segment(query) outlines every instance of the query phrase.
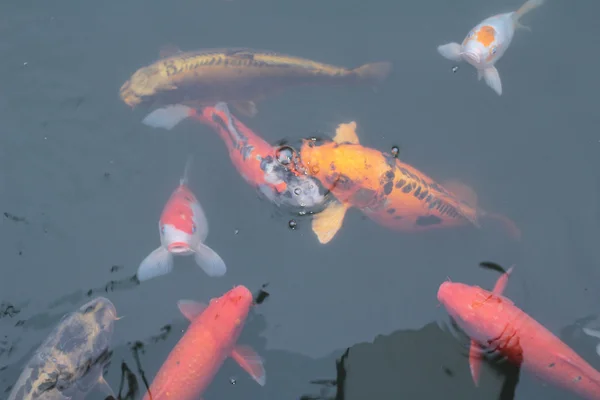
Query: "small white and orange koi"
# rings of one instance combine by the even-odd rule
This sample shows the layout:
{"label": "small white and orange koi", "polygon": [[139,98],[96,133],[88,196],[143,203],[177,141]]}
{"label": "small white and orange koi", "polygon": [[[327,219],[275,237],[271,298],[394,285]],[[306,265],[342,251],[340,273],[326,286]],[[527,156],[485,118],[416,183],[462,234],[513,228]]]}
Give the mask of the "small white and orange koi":
{"label": "small white and orange koi", "polygon": [[439,46],[437,50],[445,58],[456,62],[465,61],[477,68],[479,81],[483,77],[487,85],[495,91],[498,95],[502,95],[502,86],[499,74],[495,64],[503,55],[512,41],[516,28],[531,30],[529,27],[522,25],[519,21],[522,16],[543,4],[545,0],[527,0],[517,11],[494,15],[482,21],[471,30],[461,44],[453,42]]}
{"label": "small white and orange koi", "polygon": [[159,222],[160,239],[161,244],[144,259],[138,268],[137,277],[138,281],[145,281],[171,272],[174,264],[173,255],[185,256],[193,254],[197,264],[211,277],[220,277],[226,273],[226,266],[220,255],[204,243],[208,235],[208,222],[204,212],[198,200],[188,186],[188,177],[192,159],[190,155],[186,163],[184,174],[179,185],[172,194],[163,209]]}

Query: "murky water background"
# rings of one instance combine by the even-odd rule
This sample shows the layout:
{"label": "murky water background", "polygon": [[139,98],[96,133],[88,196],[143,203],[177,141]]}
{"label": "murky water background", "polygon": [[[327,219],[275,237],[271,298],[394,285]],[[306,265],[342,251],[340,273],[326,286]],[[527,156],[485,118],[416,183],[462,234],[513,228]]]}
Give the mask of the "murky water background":
{"label": "murky water background", "polygon": [[[108,297],[125,318],[117,322],[113,343],[116,350],[106,379],[118,391],[122,361],[137,375],[141,390],[144,386],[131,349],[135,340],[145,343],[140,360],[149,383],[188,324],[175,305],[181,297],[205,302],[242,283],[255,292],[267,281],[270,298],[252,313],[239,342],[252,345],[266,360],[267,384],[263,389],[228,359],[205,395],[205,399],[298,399],[303,395],[318,395],[322,387],[309,381],[336,378],[336,360],[348,349],[344,399],[394,399],[406,394],[423,398],[497,399],[504,377],[485,365],[479,390],[472,387],[464,339],[447,331],[448,315],[435,299],[438,285],[447,278],[492,289],[498,273],[477,267],[482,260],[517,266],[504,294],[600,369],[595,340],[582,334],[579,319],[590,317],[585,326],[599,327],[599,186],[598,48],[600,33],[597,2],[549,1],[523,19],[533,32],[518,31],[510,49],[497,65],[505,91],[501,98],[477,79],[474,69],[463,64],[457,72],[436,51],[437,45],[462,40],[470,28],[487,16],[517,9],[522,1],[399,2],[231,0],[91,2],[22,0],[0,4],[0,197],[2,266],[0,301],[20,311],[0,315],[0,393],[13,384],[29,356],[63,315],[87,301],[90,288]],[[383,150],[399,145],[402,159],[439,181],[453,177],[473,187],[482,208],[511,217],[524,233],[520,244],[507,239],[495,226],[413,235],[389,231],[351,210],[338,237],[323,247],[310,230],[310,220],[299,218],[297,231],[287,228],[290,217],[259,198],[234,170],[221,139],[207,127],[188,120],[171,131],[151,129],[140,122],[146,113],[126,107],[118,97],[118,88],[138,68],[156,59],[164,44],[175,44],[184,50],[241,46],[278,51],[351,68],[372,61],[392,61],[395,72],[378,91],[358,87],[293,89],[259,103],[259,115],[241,120],[271,142],[332,133],[338,123],[356,120],[361,144]],[[190,151],[195,157],[190,184],[207,213],[210,229],[207,242],[229,265],[226,277],[211,280],[188,258],[178,258],[173,274],[137,286],[127,283],[144,257],[159,244],[157,223],[162,207],[178,181]],[[523,372],[514,398],[569,399]],[[165,339],[152,340],[166,324],[172,327]],[[321,394],[334,397],[335,387]],[[88,399],[104,398],[96,391]]]}

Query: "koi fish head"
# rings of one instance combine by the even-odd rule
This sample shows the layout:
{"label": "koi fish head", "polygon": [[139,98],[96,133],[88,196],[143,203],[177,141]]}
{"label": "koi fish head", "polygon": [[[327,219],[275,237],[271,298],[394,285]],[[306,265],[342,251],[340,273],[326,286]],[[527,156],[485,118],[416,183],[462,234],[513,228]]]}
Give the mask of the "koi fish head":
{"label": "koi fish head", "polygon": [[95,337],[98,342],[106,343],[110,338],[112,334],[115,322],[118,318],[116,309],[111,301],[103,297],[98,297],[85,304],[79,308],[80,319],[84,326],[86,326],[90,336]]}
{"label": "koi fish head", "polygon": [[135,72],[128,81],[125,82],[120,89],[120,97],[125,103],[131,107],[134,107],[144,102],[148,98],[156,94],[161,87],[160,70],[154,66],[147,67],[144,67]]}
{"label": "koi fish head", "polygon": [[495,335],[499,335],[504,324],[496,324],[493,322],[501,316],[502,306],[503,299],[477,286],[472,286],[460,283],[446,281],[440,285],[437,295],[438,300],[461,328],[472,338],[481,342],[486,341]]}
{"label": "koi fish head", "polygon": [[307,175],[315,178],[325,184],[325,180],[332,170],[331,166],[337,162],[340,154],[336,151],[339,145],[337,143],[330,141],[321,142],[321,143],[314,139],[303,140],[300,152],[299,162],[302,167],[298,169],[301,170]]}
{"label": "koi fish head", "polygon": [[220,323],[214,326],[215,328],[222,327],[229,330],[233,326],[235,330],[241,332],[250,308],[253,303],[253,295],[244,285],[235,286],[235,287],[220,297],[216,298],[210,300],[209,308],[214,311],[214,318],[219,319]]}
{"label": "koi fish head", "polygon": [[483,26],[479,26],[472,30],[463,41],[461,52],[460,54],[463,59],[476,68],[484,68],[488,65],[494,62],[498,53],[498,44],[497,37],[498,33],[494,27],[489,25],[485,25]]}
{"label": "koi fish head", "polygon": [[90,301],[79,307],[79,312],[84,315],[88,315],[95,314],[97,320],[116,321],[117,319],[117,310],[114,305],[111,301],[104,297],[98,297]]}
{"label": "koi fish head", "polygon": [[159,225],[161,243],[170,253],[180,255],[188,255],[193,253],[197,240],[204,239],[198,237],[198,226],[196,222],[196,215],[201,215],[197,200],[193,195],[183,184],[173,195],[166,205],[160,220]]}

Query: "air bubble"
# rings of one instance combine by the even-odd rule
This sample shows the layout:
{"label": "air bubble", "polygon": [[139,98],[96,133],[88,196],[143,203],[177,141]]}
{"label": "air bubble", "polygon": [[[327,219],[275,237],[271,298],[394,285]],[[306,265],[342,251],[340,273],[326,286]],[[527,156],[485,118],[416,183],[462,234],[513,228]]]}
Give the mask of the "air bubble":
{"label": "air bubble", "polygon": [[290,229],[295,230],[297,227],[297,223],[294,219],[290,220],[288,224]]}
{"label": "air bubble", "polygon": [[294,190],[294,194],[298,196],[302,193],[302,190],[299,188],[295,188]]}
{"label": "air bubble", "polygon": [[399,154],[400,149],[399,148],[398,146],[393,146],[391,150],[391,153],[393,157],[397,158]]}

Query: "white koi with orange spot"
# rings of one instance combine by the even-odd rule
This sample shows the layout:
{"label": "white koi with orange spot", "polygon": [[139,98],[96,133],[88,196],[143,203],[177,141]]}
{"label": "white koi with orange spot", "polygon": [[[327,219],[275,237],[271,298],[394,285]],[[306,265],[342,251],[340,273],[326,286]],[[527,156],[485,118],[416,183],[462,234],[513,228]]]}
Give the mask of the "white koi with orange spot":
{"label": "white koi with orange spot", "polygon": [[437,51],[444,57],[455,62],[466,61],[478,70],[478,81],[483,77],[487,85],[495,91],[498,95],[502,95],[502,86],[499,74],[495,64],[504,54],[512,41],[516,28],[530,29],[519,22],[520,18],[528,12],[542,5],[545,0],[527,0],[517,11],[500,14],[487,18],[474,27],[460,44],[454,42],[439,46]]}

